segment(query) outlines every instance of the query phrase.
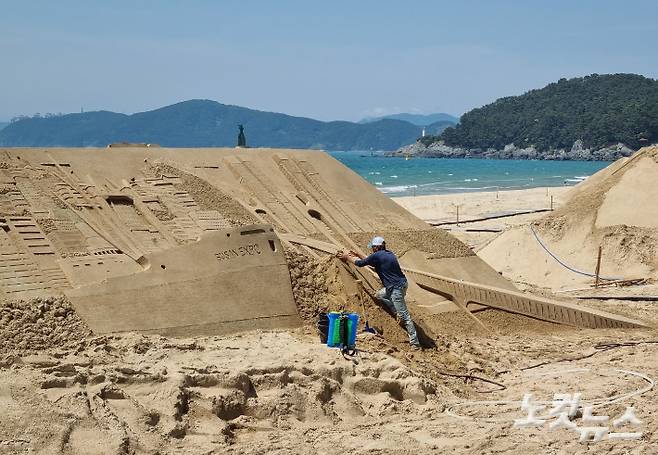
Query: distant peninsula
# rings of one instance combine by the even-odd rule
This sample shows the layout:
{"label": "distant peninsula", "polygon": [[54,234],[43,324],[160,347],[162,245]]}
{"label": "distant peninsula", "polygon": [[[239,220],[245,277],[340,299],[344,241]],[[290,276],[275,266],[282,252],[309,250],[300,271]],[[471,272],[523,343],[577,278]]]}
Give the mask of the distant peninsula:
{"label": "distant peninsula", "polygon": [[414,143],[401,148],[390,155],[433,157],[453,157],[573,160],[614,160],[631,154],[640,147],[658,142],[658,81],[635,74],[619,74],[603,75],[594,74],[580,78],[562,79],[541,89],[532,90],[520,96],[505,97],[485,106],[466,112],[456,126],[447,128],[440,134],[421,137]]}
{"label": "distant peninsula", "polygon": [[278,113],[260,111],[209,100],[189,100],[155,110],[129,115],[105,111],[90,112],[61,115],[39,115],[15,118],[8,126],[0,131],[0,146],[43,147],[103,147],[113,143],[152,143],[170,147],[224,147],[237,145],[238,125],[244,125],[247,146],[339,150],[394,150],[403,145],[412,142],[422,134],[423,128],[429,134],[438,134],[453,123],[443,120],[423,126],[396,119],[381,119],[366,123],[339,121],[326,122]]}

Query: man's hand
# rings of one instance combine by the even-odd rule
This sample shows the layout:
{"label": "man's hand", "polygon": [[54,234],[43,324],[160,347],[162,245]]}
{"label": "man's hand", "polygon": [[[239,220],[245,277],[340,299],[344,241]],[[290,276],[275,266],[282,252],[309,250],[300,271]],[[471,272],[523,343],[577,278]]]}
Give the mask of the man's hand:
{"label": "man's hand", "polygon": [[349,254],[358,258],[359,259],[365,259],[366,256],[360,253],[356,252],[352,250],[350,250]]}
{"label": "man's hand", "polygon": [[349,254],[344,252],[343,250],[338,250],[336,253],[336,257],[337,257],[344,262],[347,262],[349,258]]}
{"label": "man's hand", "polygon": [[358,258],[358,257],[355,253],[351,251],[347,253],[341,250],[337,251],[336,256],[344,262],[355,262]]}

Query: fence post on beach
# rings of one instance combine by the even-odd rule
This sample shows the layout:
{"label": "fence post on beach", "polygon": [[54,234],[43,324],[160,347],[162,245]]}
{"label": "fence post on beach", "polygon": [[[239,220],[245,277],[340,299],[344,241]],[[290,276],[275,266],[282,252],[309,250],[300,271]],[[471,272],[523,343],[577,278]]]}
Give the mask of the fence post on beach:
{"label": "fence post on beach", "polygon": [[595,273],[595,288],[599,288],[600,276],[601,257],[602,255],[602,246],[599,246],[598,251],[597,261]]}
{"label": "fence post on beach", "polygon": [[550,210],[553,211],[553,195],[551,195],[550,198]]}

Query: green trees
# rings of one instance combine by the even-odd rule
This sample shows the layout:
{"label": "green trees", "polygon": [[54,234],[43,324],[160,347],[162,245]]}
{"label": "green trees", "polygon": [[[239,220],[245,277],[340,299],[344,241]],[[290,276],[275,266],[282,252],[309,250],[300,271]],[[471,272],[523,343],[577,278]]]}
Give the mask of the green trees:
{"label": "green trees", "polygon": [[644,145],[658,141],[658,81],[634,74],[622,74],[604,75],[593,74],[582,78],[562,79],[541,89],[530,91],[521,96],[501,98],[490,104],[473,110],[463,115],[458,125],[447,129],[440,135],[421,139],[426,145],[441,140],[449,145],[483,149],[490,148],[502,149],[506,145],[512,143],[520,147],[533,145],[540,150],[568,148],[579,138],[587,148],[597,148],[620,142],[636,149]]}

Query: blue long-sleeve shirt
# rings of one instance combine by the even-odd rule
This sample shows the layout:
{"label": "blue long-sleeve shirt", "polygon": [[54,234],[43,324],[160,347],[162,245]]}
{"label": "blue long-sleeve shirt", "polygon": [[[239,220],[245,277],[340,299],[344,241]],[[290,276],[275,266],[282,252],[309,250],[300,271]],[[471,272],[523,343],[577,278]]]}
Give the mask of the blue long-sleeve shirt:
{"label": "blue long-sleeve shirt", "polygon": [[355,265],[359,267],[368,266],[374,267],[382,283],[385,288],[402,287],[407,284],[407,280],[401,269],[397,258],[394,253],[388,250],[378,250],[365,258],[355,261]]}

